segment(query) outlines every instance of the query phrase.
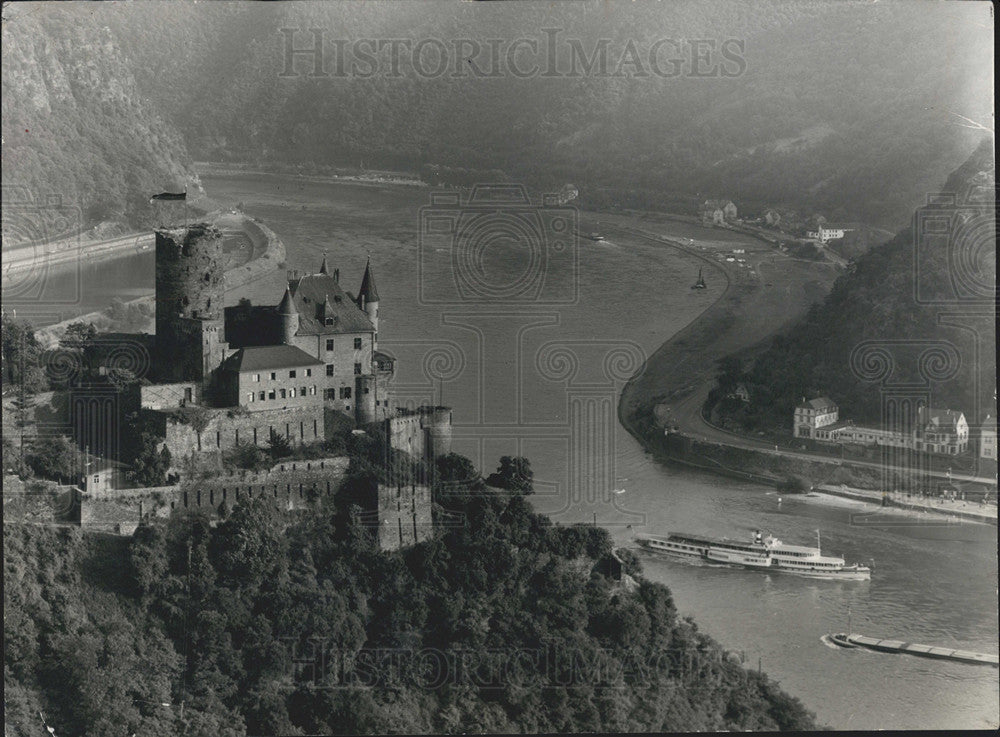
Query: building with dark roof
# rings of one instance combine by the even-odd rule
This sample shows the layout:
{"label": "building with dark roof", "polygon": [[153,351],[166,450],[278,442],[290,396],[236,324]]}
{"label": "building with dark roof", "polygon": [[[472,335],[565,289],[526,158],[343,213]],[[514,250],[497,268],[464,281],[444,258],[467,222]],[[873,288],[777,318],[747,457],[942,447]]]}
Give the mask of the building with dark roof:
{"label": "building with dark roof", "polygon": [[[379,316],[379,297],[370,261],[366,265],[357,298],[341,287],[339,269],[331,270],[325,255],[318,271],[310,274],[289,273],[286,289],[275,306],[255,306],[246,301],[225,310],[225,339],[231,347],[239,349],[284,345],[297,348],[323,366],[315,377],[318,396],[330,408],[349,414],[361,423],[384,419],[392,415],[390,385],[395,365],[390,357],[377,353],[377,335]],[[241,404],[249,409],[250,388],[240,379],[238,390]],[[237,396],[233,387],[229,387],[227,396]],[[264,396],[271,397],[268,388]]]}

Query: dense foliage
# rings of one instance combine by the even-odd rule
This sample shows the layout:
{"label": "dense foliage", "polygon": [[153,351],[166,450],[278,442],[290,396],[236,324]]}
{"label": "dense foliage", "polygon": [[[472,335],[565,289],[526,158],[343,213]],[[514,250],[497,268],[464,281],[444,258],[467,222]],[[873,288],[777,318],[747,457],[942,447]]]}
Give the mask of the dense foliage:
{"label": "dense foliage", "polygon": [[[7,734],[36,734],[40,711],[60,735],[284,734],[467,732],[797,729],[813,727],[812,716],[766,677],[745,669],[688,620],[678,617],[668,589],[640,578],[618,582],[590,570],[612,550],[609,535],[601,528],[556,526],[532,510],[527,493],[487,490],[475,477],[470,483],[449,481],[436,488],[436,498],[463,522],[441,527],[434,539],[395,553],[378,552],[356,504],[356,477],[331,497],[317,498],[310,512],[290,517],[262,497],[237,504],[224,522],[214,527],[199,517],[174,517],[168,526],[142,526],[131,540],[81,535],[78,530],[5,525],[5,670]],[[467,460],[451,455],[441,465],[459,479],[470,468]],[[625,553],[626,569],[639,576],[639,561]]]}
{"label": "dense foliage", "polygon": [[[839,405],[841,418],[880,424],[885,387],[927,384],[933,406],[963,410],[971,425],[995,410],[996,342],[992,284],[995,284],[995,205],[993,143],[988,140],[937,190],[954,196],[953,204],[926,206],[916,212],[912,225],[887,243],[858,258],[848,273],[840,277],[824,302],[813,307],[802,322],[778,337],[754,359],[748,371],[732,356],[719,366],[719,384],[713,398],[721,401],[721,409],[747,429],[767,429],[790,433],[793,410],[802,397],[829,396]],[[752,397],[749,404],[724,398],[739,381],[746,384]],[[867,342],[869,365],[854,351]],[[929,232],[929,225],[949,224],[939,236]]]}

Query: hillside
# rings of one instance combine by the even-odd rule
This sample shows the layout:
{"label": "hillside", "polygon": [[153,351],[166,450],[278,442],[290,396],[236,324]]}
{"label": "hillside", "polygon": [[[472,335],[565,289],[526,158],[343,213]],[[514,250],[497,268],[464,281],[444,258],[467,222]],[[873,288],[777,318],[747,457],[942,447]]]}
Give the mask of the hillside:
{"label": "hillside", "polygon": [[[305,170],[335,166],[420,170],[425,165],[457,167],[476,173],[497,169],[540,188],[575,182],[585,205],[690,208],[710,195],[734,198],[747,213],[769,204],[897,229],[928,192],[969,155],[984,134],[963,120],[990,121],[992,77],[989,7],[979,4],[927,3],[916,13],[907,3],[712,3],[632,4],[611,14],[599,3],[529,5],[427,2],[417,8],[383,3],[242,5],[227,3],[168,9],[152,18],[142,4],[102,14],[133,61],[139,87],[180,130],[197,158],[300,164]],[[318,73],[309,54],[298,54],[288,69],[288,50],[313,48],[315,38],[308,28],[322,32],[323,67]],[[419,61],[401,51],[396,69],[384,43],[392,39],[425,49]],[[519,37],[537,45],[537,52],[511,56],[510,46]],[[711,60],[696,63],[692,40],[704,39]],[[490,66],[489,39],[501,41],[499,64]],[[586,67],[603,43],[606,64]],[[520,79],[514,69],[540,69]],[[346,44],[338,63],[336,43]]]}
{"label": "hillside", "polygon": [[[986,139],[967,161],[937,191],[954,195],[954,204],[928,204],[916,211],[912,224],[887,243],[858,258],[851,270],[838,279],[824,303],[815,306],[802,323],[777,338],[759,355],[746,375],[738,378],[752,385],[752,403],[730,415],[747,430],[767,429],[789,433],[792,413],[801,396],[828,395],[840,405],[842,418],[878,424],[882,422],[881,367],[890,369],[882,378],[895,385],[928,380],[932,405],[963,410],[971,426],[996,409],[994,392],[996,372],[995,297],[996,269],[995,156],[992,141]],[[866,359],[852,358],[853,350],[865,341],[875,341],[878,353],[869,352]],[[939,236],[931,231],[943,222],[948,226]]]}
{"label": "hillside", "polygon": [[[451,482],[435,489],[435,499],[466,522],[443,527],[435,538],[400,552],[374,550],[350,500],[373,480],[363,452],[353,457],[352,474],[338,494],[317,498],[309,512],[296,517],[280,512],[265,495],[241,501],[218,527],[199,517],[175,517],[168,526],[142,526],[130,541],[32,525],[4,524],[5,724],[10,737],[37,734],[39,711],[60,735],[257,735],[787,730],[816,728],[812,715],[766,676],[744,667],[688,619],[679,617],[668,588],[642,579],[635,556],[626,554],[626,566],[636,579],[615,580],[591,569],[611,552],[611,537],[601,527],[559,527],[534,512],[524,493]],[[463,478],[470,461],[448,455],[437,464],[443,478]]]}
{"label": "hillside", "polygon": [[104,221],[121,221],[136,225],[149,221],[148,196],[169,187],[184,186],[190,176],[189,159],[181,135],[163,118],[137,88],[130,66],[110,29],[79,8],[50,5],[35,13],[28,4],[4,7],[2,83],[4,217],[4,248],[25,240],[48,239]]}

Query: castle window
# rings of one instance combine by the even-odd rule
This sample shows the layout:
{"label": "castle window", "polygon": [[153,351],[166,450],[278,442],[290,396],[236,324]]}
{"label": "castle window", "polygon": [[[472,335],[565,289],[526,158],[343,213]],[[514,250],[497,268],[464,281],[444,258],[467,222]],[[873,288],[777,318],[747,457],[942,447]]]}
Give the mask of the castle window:
{"label": "castle window", "polygon": [[265,393],[266,392],[263,391],[259,392],[259,399],[260,401],[264,401],[266,397]]}
{"label": "castle window", "polygon": [[334,325],[334,318],[332,317],[326,317],[325,320],[325,325],[330,326]]}
{"label": "castle window", "polygon": [[272,380],[276,380],[276,372],[271,372],[270,375],[270,379]]}
{"label": "castle window", "polygon": [[260,382],[261,380],[261,374],[257,373],[253,375],[253,381],[256,382]]}
{"label": "castle window", "polygon": [[355,350],[360,350],[362,347],[362,338],[355,338],[354,341],[354,346]]}
{"label": "castle window", "polygon": [[289,373],[289,378],[296,378],[296,370],[290,370]]}
{"label": "castle window", "polygon": [[310,395],[315,395],[316,393],[316,386],[314,385],[310,387]]}
{"label": "castle window", "polygon": [[354,374],[359,376],[362,372],[362,364],[360,363],[355,363],[354,366]]}
{"label": "castle window", "polygon": [[326,364],[326,375],[329,376],[333,376],[334,374],[334,364],[330,363],[332,364]]}
{"label": "castle window", "polygon": [[369,394],[370,392],[369,387],[365,387],[363,391],[364,394]]}
{"label": "castle window", "polygon": [[326,350],[329,351],[333,351],[334,349],[334,340],[332,339],[327,339],[326,342]]}
{"label": "castle window", "polygon": [[290,398],[295,398],[296,396],[296,390],[295,388],[291,388],[290,391]]}
{"label": "castle window", "polygon": [[285,389],[281,389],[280,392],[280,397],[285,400],[287,393]]}
{"label": "castle window", "polygon": [[269,391],[268,395],[268,399],[272,400],[276,398],[276,391],[272,389],[272,390]]}
{"label": "castle window", "polygon": [[307,395],[307,389],[304,385],[300,390],[300,396],[304,396],[303,397]]}
{"label": "castle window", "polygon": [[248,395],[248,402],[252,403],[253,402],[255,401],[255,393],[253,392],[249,392]]}
{"label": "castle window", "polygon": [[350,387],[340,387],[340,399],[350,399],[351,397],[352,391]]}
{"label": "castle window", "polygon": [[306,371],[306,377],[311,377],[312,375],[312,369],[310,368],[308,368],[304,371]]}
{"label": "castle window", "polygon": [[336,389],[324,389],[324,400],[335,400],[337,397],[336,393]]}

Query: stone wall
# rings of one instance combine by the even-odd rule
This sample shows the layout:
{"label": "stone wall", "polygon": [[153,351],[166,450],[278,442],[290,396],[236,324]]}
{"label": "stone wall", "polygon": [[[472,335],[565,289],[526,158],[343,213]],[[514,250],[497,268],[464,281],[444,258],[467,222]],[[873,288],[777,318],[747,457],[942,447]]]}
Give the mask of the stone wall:
{"label": "stone wall", "polygon": [[[394,550],[429,539],[433,533],[432,509],[430,487],[423,485],[404,485],[394,486],[379,484],[378,493],[377,521],[378,527],[377,534],[380,550]],[[365,517],[366,521],[375,518]]]}
{"label": "stone wall", "polygon": [[452,409],[447,407],[421,407],[413,412],[401,411],[399,415],[386,420],[386,435],[392,448],[406,452],[415,458],[431,458],[448,454],[451,450],[452,428]]}
{"label": "stone wall", "polygon": [[198,511],[217,517],[219,507],[224,503],[230,508],[241,501],[262,496],[272,499],[284,509],[291,510],[304,509],[315,495],[334,491],[342,480],[349,464],[347,457],[324,458],[281,462],[267,472],[225,475],[201,480],[194,480],[172,486],[80,493],[80,525],[88,530],[131,535],[140,522],[168,518],[171,514]]}
{"label": "stone wall", "polygon": [[208,419],[205,429],[199,433],[177,413],[167,411],[143,410],[146,427],[161,437],[170,451],[175,469],[182,459],[194,454],[226,451],[240,444],[250,443],[266,448],[272,429],[280,435],[288,437],[293,445],[325,440],[324,409],[320,403],[310,406],[249,412],[238,408],[202,409]]}

